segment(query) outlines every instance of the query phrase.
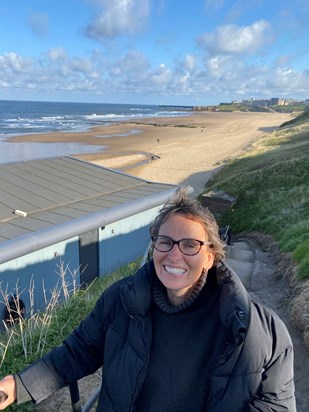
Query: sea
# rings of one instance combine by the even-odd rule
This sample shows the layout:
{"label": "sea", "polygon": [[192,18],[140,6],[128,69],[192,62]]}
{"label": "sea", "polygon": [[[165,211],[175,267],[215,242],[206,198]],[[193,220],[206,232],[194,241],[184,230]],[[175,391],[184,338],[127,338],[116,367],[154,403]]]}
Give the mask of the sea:
{"label": "sea", "polygon": [[25,142],[13,142],[9,139],[14,136],[58,132],[64,133],[71,132],[85,132],[95,126],[106,126],[116,122],[147,118],[183,116],[192,114],[192,108],[187,106],[173,106],[125,104],[91,103],[47,102],[23,101],[0,100],[0,163],[8,163],[50,157],[102,151],[102,146],[84,145],[77,143],[47,143]]}

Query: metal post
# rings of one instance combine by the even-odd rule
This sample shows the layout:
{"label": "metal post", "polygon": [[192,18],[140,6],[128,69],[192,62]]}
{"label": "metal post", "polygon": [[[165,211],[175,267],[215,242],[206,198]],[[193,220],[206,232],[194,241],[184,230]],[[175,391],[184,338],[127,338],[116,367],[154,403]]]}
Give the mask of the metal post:
{"label": "metal post", "polygon": [[89,412],[90,410],[93,406],[99,397],[101,389],[101,385],[99,385],[87,401],[83,406],[82,411],[83,412]]}
{"label": "metal post", "polygon": [[74,412],[82,412],[82,406],[80,400],[79,390],[78,386],[78,382],[75,382],[70,385],[69,386],[70,394],[71,398],[72,410]]}

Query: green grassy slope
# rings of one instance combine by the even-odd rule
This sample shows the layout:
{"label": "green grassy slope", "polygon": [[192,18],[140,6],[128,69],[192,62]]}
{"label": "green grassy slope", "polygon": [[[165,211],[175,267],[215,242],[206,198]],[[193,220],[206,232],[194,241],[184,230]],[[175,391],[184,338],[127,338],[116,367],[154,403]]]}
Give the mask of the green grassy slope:
{"label": "green grassy slope", "polygon": [[237,201],[232,210],[222,215],[220,224],[230,224],[234,233],[247,232],[262,232],[273,236],[278,242],[282,252],[291,252],[294,260],[297,265],[297,276],[298,280],[309,278],[309,122],[309,115],[308,111],[283,125],[276,131],[259,140],[248,153],[227,165],[219,172],[207,186],[207,191],[211,189],[221,189],[232,195],[237,196]]}

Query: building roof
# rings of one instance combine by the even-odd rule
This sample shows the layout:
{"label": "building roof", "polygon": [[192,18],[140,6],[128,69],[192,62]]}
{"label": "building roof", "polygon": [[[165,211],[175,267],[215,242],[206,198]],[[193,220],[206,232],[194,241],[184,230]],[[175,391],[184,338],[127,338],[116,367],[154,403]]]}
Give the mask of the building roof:
{"label": "building roof", "polygon": [[[166,184],[151,182],[110,169],[70,157],[60,157],[4,164],[0,165],[0,263],[23,253],[32,251],[46,246],[47,238],[44,244],[35,245],[36,240],[31,242],[32,246],[26,247],[27,242],[38,234],[50,237],[52,243],[72,237],[94,228],[111,222],[157,205],[163,204],[175,190],[177,186]],[[5,252],[1,258],[1,250],[8,250],[18,239],[26,248],[22,247],[18,253],[13,254]],[[55,231],[62,234],[53,238]]]}

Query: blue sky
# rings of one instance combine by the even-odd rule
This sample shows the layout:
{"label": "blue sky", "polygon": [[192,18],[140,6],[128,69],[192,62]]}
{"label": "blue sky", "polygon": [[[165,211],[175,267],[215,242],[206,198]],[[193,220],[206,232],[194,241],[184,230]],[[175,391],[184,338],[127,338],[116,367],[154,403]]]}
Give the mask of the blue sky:
{"label": "blue sky", "polygon": [[0,3],[0,99],[25,100],[118,103],[200,105],[217,104],[224,101],[275,97],[301,99],[309,99],[309,4],[308,0],[140,0],[7,0]]}

